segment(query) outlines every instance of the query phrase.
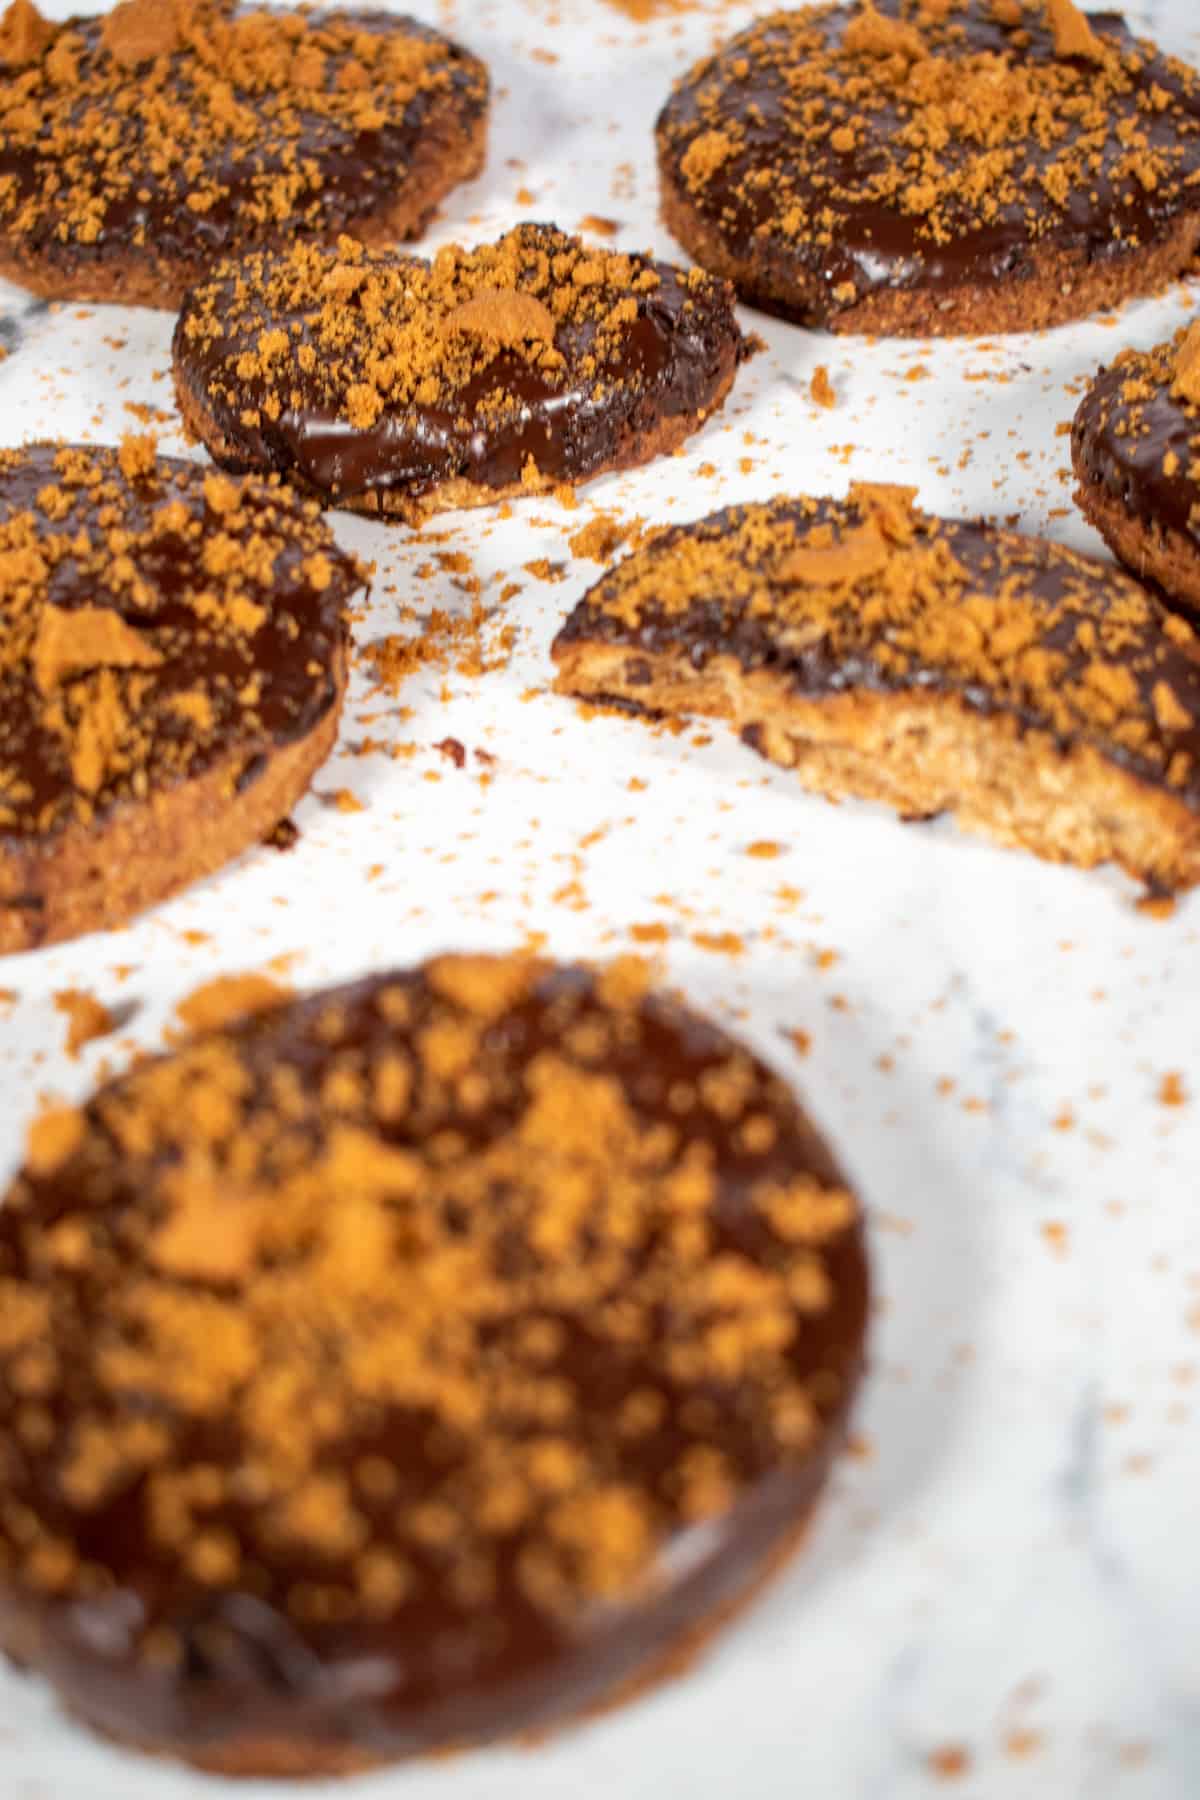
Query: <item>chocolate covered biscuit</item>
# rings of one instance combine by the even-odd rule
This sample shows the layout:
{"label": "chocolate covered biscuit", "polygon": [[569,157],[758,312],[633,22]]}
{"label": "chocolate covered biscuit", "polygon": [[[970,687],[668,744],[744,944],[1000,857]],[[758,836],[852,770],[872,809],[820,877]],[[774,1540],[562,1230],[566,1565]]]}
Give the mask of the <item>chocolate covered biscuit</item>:
{"label": "chocolate covered biscuit", "polygon": [[43,1116],[0,1215],[0,1643],[51,1678],[76,1716],[115,1738],[224,1772],[301,1775],[350,1771],[390,1758],[554,1728],[677,1669],[798,1542],[835,1455],[861,1369],[868,1291],[856,1199],[787,1087],[749,1052],[695,1015],[648,992],[645,967],[623,963],[594,974],[515,958],[451,957],[274,1008],[141,1066],[77,1110]]}
{"label": "chocolate covered biscuit", "polygon": [[447,247],[431,262],[343,243],[333,252],[302,247],[221,266],[187,298],[174,338],[175,383],[184,420],[224,468],[278,471],[326,504],[419,521],[433,512],[540,492],[637,465],[675,448],[721,404],[748,349],[736,323],[728,284],[639,256],[595,249],[547,225],[524,224],[479,250]]}
{"label": "chocolate covered biscuit", "polygon": [[1191,266],[1200,238],[1200,75],[1129,32],[1118,13],[1083,13],[1069,0],[857,0],[766,15],[684,75],[659,118],[657,133],[665,221],[696,261],[733,281],[744,299],[801,323],[847,332],[920,335],[1025,331],[1054,325],[1160,288]]}
{"label": "chocolate covered biscuit", "polygon": [[0,951],[21,950],[117,924],[234,858],[265,835],[298,801],[335,740],[346,679],[346,602],[366,581],[358,563],[338,550],[317,510],[274,483],[242,482],[155,454],[151,439],[128,439],[119,451],[53,444],[0,453]]}
{"label": "chocolate covered biscuit", "polygon": [[1072,455],[1079,484],[1075,498],[1089,521],[1096,526],[1116,555],[1139,577],[1156,581],[1173,601],[1200,617],[1200,325],[1181,328],[1173,340],[1147,351],[1122,351],[1109,369],[1102,369],[1078,408],[1072,427]]}
{"label": "chocolate covered biscuit", "polygon": [[51,24],[26,0],[12,0],[0,26],[0,274],[47,297],[171,306],[222,256],[257,247],[334,241],[342,234],[386,243],[418,235],[445,194],[481,168],[490,88],[485,66],[444,36],[406,17],[369,9],[276,11],[237,6],[230,0],[125,0],[106,15]]}

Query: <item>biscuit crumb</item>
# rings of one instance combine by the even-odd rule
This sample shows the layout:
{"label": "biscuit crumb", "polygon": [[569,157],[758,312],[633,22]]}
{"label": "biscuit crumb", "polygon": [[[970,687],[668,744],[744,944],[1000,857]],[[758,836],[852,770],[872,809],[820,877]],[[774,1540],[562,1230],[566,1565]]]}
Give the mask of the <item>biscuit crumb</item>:
{"label": "biscuit crumb", "polygon": [[953,1744],[947,1744],[932,1751],[928,1758],[928,1765],[931,1773],[939,1780],[946,1781],[959,1779],[970,1773],[972,1765],[970,1754],[964,1746]]}
{"label": "biscuit crumb", "polygon": [[25,1153],[27,1166],[38,1176],[49,1176],[68,1161],[82,1141],[85,1129],[84,1115],[78,1108],[57,1106],[46,1109],[33,1121],[28,1133]]}
{"label": "biscuit crumb", "polygon": [[55,35],[55,26],[42,16],[31,0],[13,0],[0,19],[0,63],[10,68],[22,68],[36,61]]}
{"label": "biscuit crumb", "polygon": [[87,670],[151,668],[160,666],[164,657],[112,609],[88,605],[67,610],[50,605],[42,613],[32,655],[33,674],[41,693],[48,695],[71,676]]}
{"label": "biscuit crumb", "polygon": [[464,331],[507,347],[530,342],[552,343],[555,335],[555,320],[548,308],[533,295],[513,289],[506,290],[492,287],[482,289],[447,315],[443,326],[447,332]]}
{"label": "biscuit crumb", "polygon": [[824,409],[833,409],[837,403],[837,396],[829,376],[828,367],[822,364],[814,369],[809,388],[810,398],[814,404]]}
{"label": "biscuit crumb", "polygon": [[1086,17],[1071,0],[1045,0],[1047,19],[1052,31],[1055,53],[1061,57],[1080,57],[1102,63],[1106,56],[1105,46],[1093,31]]}
{"label": "biscuit crumb", "polygon": [[105,16],[102,31],[102,41],[112,57],[122,68],[132,68],[178,49],[182,41],[175,0],[122,0]]}
{"label": "biscuit crumb", "polygon": [[900,20],[879,13],[871,0],[859,0],[858,10],[846,26],[843,41],[847,52],[875,57],[899,57],[912,61],[926,56],[926,47],[918,30]]}
{"label": "biscuit crumb", "polygon": [[1200,405],[1200,321],[1196,321],[1184,333],[1175,351],[1174,362],[1174,379],[1172,391],[1193,404]]}
{"label": "biscuit crumb", "polygon": [[199,986],[176,1005],[176,1015],[186,1030],[194,1034],[214,1031],[245,1017],[279,1006],[291,997],[292,988],[260,973],[215,978]]}
{"label": "biscuit crumb", "polygon": [[70,989],[57,992],[54,996],[55,1009],[67,1017],[68,1026],[65,1047],[68,1057],[76,1059],[81,1049],[93,1041],[111,1034],[117,1027],[117,1021],[113,1013],[93,995],[85,991]]}

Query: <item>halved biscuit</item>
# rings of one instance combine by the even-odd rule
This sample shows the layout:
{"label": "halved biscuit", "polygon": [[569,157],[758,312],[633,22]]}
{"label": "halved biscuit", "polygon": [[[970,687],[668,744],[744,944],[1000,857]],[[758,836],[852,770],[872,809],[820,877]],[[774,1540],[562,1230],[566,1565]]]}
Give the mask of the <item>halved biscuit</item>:
{"label": "halved biscuit", "polygon": [[658,535],[594,587],[578,605],[553,645],[560,691],[657,713],[698,713],[727,718],[751,746],[830,799],[853,795],[881,801],[909,817],[953,812],[964,826],[1047,858],[1089,866],[1115,861],[1156,891],[1172,891],[1200,882],[1200,645],[1189,627],[1125,574],[1056,545],[990,526],[932,518],[912,506],[912,490],[859,485],[846,501],[790,499],[725,511]]}
{"label": "halved biscuit", "polygon": [[637,465],[673,450],[721,404],[748,349],[736,322],[727,283],[638,256],[592,248],[550,226],[524,223],[496,243],[470,251],[448,246],[431,263],[342,242],[334,252],[303,247],[221,266],[187,298],[174,338],[175,385],[185,421],[224,468],[277,471],[324,503],[418,522],[435,511],[494,503]]}
{"label": "halved biscuit", "polygon": [[0,1645],[49,1677],[76,1716],[112,1737],[228,1774],[315,1775],[559,1727],[678,1670],[798,1544],[838,1450],[862,1368],[869,1285],[859,1204],[793,1094],[754,1055],[700,1017],[647,991],[647,968],[629,962],[591,973],[515,957],[452,957],[271,1008],[140,1066],[75,1111],[42,1117],[0,1219]]}
{"label": "halved biscuit", "polygon": [[358,564],[338,550],[317,509],[276,484],[235,481],[189,463],[156,457],[149,439],[130,439],[118,451],[52,444],[0,453],[0,952],[26,949],[117,924],[234,858],[265,835],[301,797],[335,740],[347,673],[346,601],[366,580]]}
{"label": "halved biscuit", "polygon": [[477,173],[484,157],[489,89],[486,67],[447,38],[408,18],[368,9],[284,12],[238,7],[230,0],[125,0],[107,15],[51,24],[26,0],[12,0],[0,29],[0,275],[48,297],[173,306],[218,258],[258,246],[333,241],[342,234],[389,243],[419,234],[449,189]]}

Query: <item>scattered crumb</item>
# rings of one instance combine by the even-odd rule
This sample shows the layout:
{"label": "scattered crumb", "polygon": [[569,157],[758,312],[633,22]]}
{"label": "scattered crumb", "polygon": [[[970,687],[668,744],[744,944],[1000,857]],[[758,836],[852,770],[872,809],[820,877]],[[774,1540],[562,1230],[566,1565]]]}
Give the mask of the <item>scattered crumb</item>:
{"label": "scattered crumb", "polygon": [[971,1759],[967,1750],[961,1745],[948,1744],[932,1751],[928,1758],[928,1765],[932,1774],[940,1780],[958,1779],[968,1774],[971,1768]]}
{"label": "scattered crumb", "polygon": [[448,736],[439,742],[433,745],[433,748],[447,758],[458,770],[464,768],[467,758],[467,752],[461,741],[453,737]]}
{"label": "scattered crumb", "polygon": [[616,550],[632,540],[631,548],[636,548],[644,530],[644,520],[639,518],[626,522],[614,513],[599,512],[569,537],[568,546],[573,556],[603,564],[608,561]]}
{"label": "scattered crumb", "polygon": [[745,953],[746,946],[741,936],[731,932],[714,933],[698,932],[692,934],[692,942],[702,949],[712,953],[736,957]]}
{"label": "scattered crumb", "polygon": [[107,1036],[117,1029],[120,1022],[110,1009],[89,992],[70,989],[54,993],[54,1007],[67,1018],[66,1053],[75,1060],[82,1048],[94,1041]]}
{"label": "scattered crumb", "polygon": [[1059,1257],[1065,1257],[1069,1250],[1069,1235],[1067,1227],[1059,1221],[1048,1221],[1041,1226],[1041,1233],[1049,1248]]}
{"label": "scattered crumb", "polygon": [[820,364],[814,369],[809,388],[810,398],[814,404],[824,409],[833,409],[837,403],[837,396],[830,379],[827,365]]}
{"label": "scattered crumb", "polygon": [[187,1032],[196,1033],[217,1030],[236,1020],[281,1004],[292,996],[293,988],[259,973],[215,978],[199,986],[176,1005],[175,1013]]}
{"label": "scattered crumb", "polygon": [[284,818],[277,823],[263,841],[264,846],[283,852],[291,851],[299,841],[301,833],[291,818]]}
{"label": "scattered crumb", "polygon": [[332,792],[328,797],[329,804],[333,806],[340,812],[344,814],[360,813],[366,810],[364,802],[352,791],[346,788],[341,788]]}

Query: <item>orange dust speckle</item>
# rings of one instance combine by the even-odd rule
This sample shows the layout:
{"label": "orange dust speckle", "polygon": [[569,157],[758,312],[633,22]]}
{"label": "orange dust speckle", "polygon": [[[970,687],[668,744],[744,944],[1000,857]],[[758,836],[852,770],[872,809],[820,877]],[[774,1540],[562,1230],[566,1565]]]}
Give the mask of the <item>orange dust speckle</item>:
{"label": "orange dust speckle", "polygon": [[712,953],[736,957],[745,953],[745,943],[739,935],[731,932],[715,933],[697,932],[692,935],[692,941],[700,948]]}
{"label": "orange dust speckle", "polygon": [[929,1754],[928,1763],[931,1773],[940,1780],[958,1779],[968,1774],[971,1768],[971,1759],[967,1750],[961,1745],[947,1744],[936,1749]]}
{"label": "orange dust speckle", "polygon": [[1058,1256],[1065,1257],[1069,1250],[1069,1235],[1067,1226],[1059,1221],[1050,1221],[1043,1224],[1041,1228],[1042,1235],[1049,1248]]}

